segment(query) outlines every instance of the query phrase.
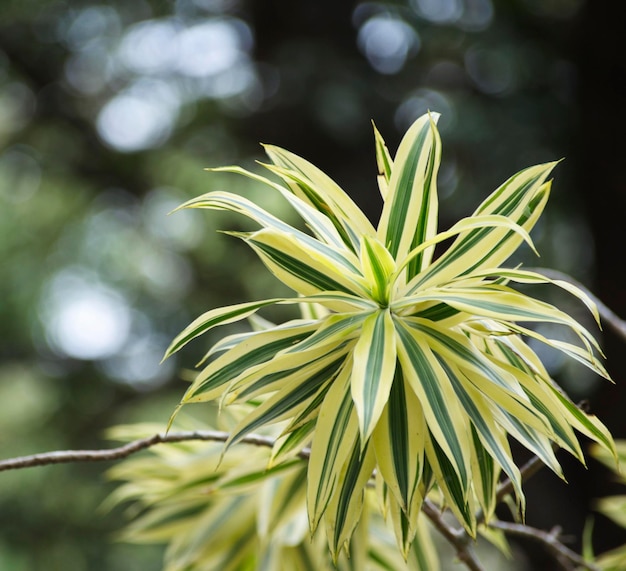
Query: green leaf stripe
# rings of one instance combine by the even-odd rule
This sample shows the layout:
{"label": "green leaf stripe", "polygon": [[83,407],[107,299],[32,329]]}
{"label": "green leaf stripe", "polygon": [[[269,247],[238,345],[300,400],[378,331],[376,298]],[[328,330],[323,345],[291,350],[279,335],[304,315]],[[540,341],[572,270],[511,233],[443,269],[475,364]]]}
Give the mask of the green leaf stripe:
{"label": "green leaf stripe", "polygon": [[[499,251],[505,252],[503,247],[504,243],[519,236],[514,231],[488,227],[468,231],[466,234],[460,236],[440,258],[421,274],[412,287],[411,291],[415,291],[437,277],[437,274],[450,267],[455,267],[455,276],[465,275],[472,272],[483,265]],[[530,218],[533,212],[547,197],[549,187],[544,185],[534,191],[536,195],[529,197],[524,195],[547,177],[549,170],[541,172],[505,198],[495,211],[490,213],[504,216],[510,218],[521,226]],[[499,247],[495,250],[480,248],[481,243],[485,242],[488,235],[497,232],[502,234],[498,241]],[[471,263],[465,262],[460,266],[459,261],[472,250],[476,250],[476,255],[471,257]],[[483,206],[476,211],[476,215],[486,213],[488,209]],[[515,213],[523,204],[526,199],[527,203],[522,212]],[[549,165],[550,170],[554,165]]]}
{"label": "green leaf stripe", "polygon": [[376,157],[379,175],[382,175],[387,182],[388,182],[391,176],[393,165],[393,161],[386,145],[380,133],[374,124],[373,125],[375,137],[376,153]]}
{"label": "green leaf stripe", "polygon": [[404,508],[408,509],[414,487],[409,485],[408,476],[409,459],[406,454],[410,451],[409,440],[409,425],[407,414],[405,386],[401,368],[398,363],[394,380],[389,397],[389,412],[387,416],[389,425],[390,442],[396,478],[404,504]]}
{"label": "green leaf stripe", "polygon": [[255,380],[246,382],[245,376],[240,387],[230,387],[228,391],[236,390],[237,401],[248,400],[261,394],[270,392],[279,388],[282,383],[286,382],[292,378],[297,378],[302,376],[313,367],[319,367],[321,362],[327,361],[333,355],[340,355],[338,362],[340,362],[344,359],[346,351],[343,345],[331,352],[331,355],[326,354],[318,358],[311,358],[306,356],[294,367],[282,369],[260,376],[256,374],[251,377]]}
{"label": "green leaf stripe", "polygon": [[[318,427],[313,440],[308,475],[308,507],[310,524],[313,532],[317,526],[319,519],[324,512],[334,490],[339,469],[338,460],[343,463],[343,458],[338,459],[338,454],[344,438],[350,434],[349,425],[357,419],[349,389],[349,376],[347,372],[350,364],[346,363],[343,370],[345,374],[340,373],[343,379],[338,378],[326,397],[320,411],[318,422],[324,422],[327,429],[322,435]],[[332,415],[327,418],[322,415],[325,410],[332,411]],[[333,400],[338,397],[337,403]]]}
{"label": "green leaf stripe", "polygon": [[[354,502],[361,504],[364,493],[363,480],[367,481],[371,475],[373,467],[373,455],[366,442],[362,452],[360,438],[357,436],[346,466],[342,472],[341,486],[337,492],[338,498],[336,511],[332,516],[333,524],[333,540],[330,546],[332,552],[336,554],[342,545],[344,537],[351,534],[352,530],[357,526],[360,509],[354,510]],[[369,462],[364,460],[369,457]]]}
{"label": "green leaf stripe", "polygon": [[251,315],[262,307],[274,304],[282,300],[280,298],[276,298],[253,302],[242,303],[214,309],[207,312],[202,315],[195,320],[178,335],[172,342],[166,351],[163,359],[167,358],[179,350],[190,341],[196,337],[205,333],[215,326],[231,323],[241,320]]}
{"label": "green leaf stripe", "polygon": [[294,454],[298,452],[308,444],[314,431],[316,423],[316,419],[312,419],[287,433],[282,437],[278,439],[272,451],[272,456],[270,460],[270,467],[283,462],[290,454]]}
{"label": "green leaf stripe", "polygon": [[475,526],[475,517],[468,503],[465,490],[467,485],[459,479],[458,474],[447,456],[431,433],[429,440],[432,447],[435,457],[431,459],[438,464],[442,478],[438,482],[441,487],[443,493],[448,496],[451,501],[451,507],[456,508],[457,513],[460,514],[467,530],[473,535]]}
{"label": "green leaf stripe", "polygon": [[435,322],[444,320],[459,314],[459,310],[444,303],[438,303],[422,310],[421,309],[410,315]]}
{"label": "green leaf stripe", "polygon": [[254,248],[260,251],[281,268],[293,276],[308,283],[320,291],[336,291],[351,294],[355,292],[336,281],[332,277],[314,268],[300,260],[286,254],[282,251],[269,245],[256,240],[253,235],[247,238],[246,241],[254,246]]}
{"label": "green leaf stripe", "polygon": [[315,395],[320,387],[335,376],[344,360],[343,356],[327,365],[313,374],[306,375],[280,390],[247,416],[241,426],[232,432],[227,446],[234,444],[249,433],[264,425],[271,424]]}
{"label": "green leaf stripe", "polygon": [[183,402],[189,402],[235,379],[240,375],[245,373],[252,367],[270,360],[276,353],[301,341],[313,333],[314,326],[309,326],[295,332],[287,330],[280,335],[277,339],[265,341],[266,337],[272,339],[276,337],[275,331],[261,332],[254,338],[254,344],[239,345],[219,357],[211,363],[200,374],[183,398]]}
{"label": "green leaf stripe", "polygon": [[479,499],[481,505],[487,517],[490,515],[495,507],[495,495],[499,470],[496,466],[493,458],[487,451],[483,445],[476,431],[475,425],[471,425],[471,429],[473,450],[475,454],[480,480],[481,496]]}
{"label": "green leaf stripe", "polygon": [[519,472],[508,451],[502,448],[496,439],[494,433],[494,426],[487,423],[486,416],[480,412],[475,403],[475,400],[468,394],[459,378],[445,360],[438,356],[436,356],[451,382],[456,394],[460,401],[464,409],[472,421],[473,428],[477,430],[482,441],[492,455],[497,461],[514,485],[518,497],[522,497],[521,480]]}
{"label": "green leaf stripe", "polygon": [[466,461],[452,420],[449,414],[449,408],[441,389],[438,377],[419,344],[408,329],[403,325],[396,328],[400,342],[404,348],[404,356],[405,362],[401,359],[404,376],[410,375],[408,369],[415,374],[424,392],[427,402],[421,405],[430,408],[456,465],[456,469],[463,483],[463,488],[467,489],[468,479],[466,471]]}
{"label": "green leaf stripe", "polygon": [[[417,174],[417,168],[431,129],[430,121],[426,120],[415,135],[409,152],[398,179],[397,185],[392,195],[388,197],[391,201],[391,205],[384,240],[385,245],[393,256],[397,256],[403,235],[406,231],[406,220],[410,205],[414,196],[413,184]],[[419,220],[416,229],[416,238],[412,241],[418,243],[424,240],[426,228],[424,222],[428,217],[429,188],[425,188],[422,197]],[[433,153],[428,149],[426,152]]]}
{"label": "green leaf stripe", "polygon": [[311,336],[286,351],[286,353],[291,353],[309,350],[315,347],[322,347],[328,344],[343,342],[351,338],[351,333],[357,330],[366,318],[368,313],[362,312],[361,313],[343,314],[331,314],[326,319]]}
{"label": "green leaf stripe", "polygon": [[[438,137],[433,135],[433,146],[430,151],[425,175],[421,206],[420,207],[420,215],[414,236],[410,246],[409,251],[416,247],[429,238],[429,219],[435,215],[437,206],[436,201],[433,205],[433,197],[436,197],[436,188],[435,188],[438,163],[438,158],[440,151]],[[426,264],[430,262],[433,249],[432,247],[429,254],[425,251],[415,256],[410,262],[407,267],[408,278],[410,279],[419,273]]]}
{"label": "green leaf stripe", "polygon": [[[500,375],[496,372],[472,346],[467,337],[451,331],[442,331],[433,325],[423,321],[421,318],[407,318],[402,321],[412,328],[417,330],[427,335],[432,341],[428,344],[437,353],[441,355],[444,360],[448,357],[453,356],[456,362],[462,366],[465,365],[476,370],[487,379],[510,392],[514,388],[504,381]],[[438,350],[436,344],[433,346],[433,340],[449,351],[447,352]]]}
{"label": "green leaf stripe", "polygon": [[354,362],[352,374],[352,393],[359,420],[362,444],[367,441],[386,404],[391,387],[396,366],[396,352],[394,326],[389,309],[384,309],[371,314],[364,323],[363,329],[354,349]]}

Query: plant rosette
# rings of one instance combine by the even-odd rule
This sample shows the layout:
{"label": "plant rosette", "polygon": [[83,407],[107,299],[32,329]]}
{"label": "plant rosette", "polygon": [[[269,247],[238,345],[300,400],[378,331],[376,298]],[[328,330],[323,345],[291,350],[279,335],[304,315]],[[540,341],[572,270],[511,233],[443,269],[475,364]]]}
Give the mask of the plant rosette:
{"label": "plant rosette", "polygon": [[[242,196],[217,190],[191,200],[180,207],[233,211],[260,224],[257,231],[230,233],[246,242],[274,275],[296,293],[294,297],[262,300],[213,309],[199,317],[173,340],[166,357],[211,328],[251,317],[260,309],[274,304],[300,304],[304,317],[247,333],[230,335],[215,344],[202,362],[203,367],[183,397],[181,404],[218,400],[222,404],[257,403],[232,432],[227,447],[266,425],[282,423],[269,463],[274,466],[311,446],[307,475],[307,512],[312,533],[323,518],[332,555],[347,547],[362,513],[365,487],[375,485],[382,512],[391,519],[400,550],[406,555],[416,532],[423,499],[433,486],[470,535],[475,536],[479,508],[487,522],[495,510],[497,482],[502,471],[511,479],[522,512],[525,506],[520,473],[511,455],[509,436],[518,441],[561,477],[553,443],[585,462],[575,429],[615,454],[612,436],[598,419],[579,410],[559,389],[525,339],[541,342],[580,362],[605,378],[610,378],[596,355],[602,353],[592,334],[561,309],[515,290],[511,285],[553,283],[579,298],[599,320],[592,299],[573,285],[522,269],[501,266],[525,242],[535,249],[529,234],[545,207],[550,191],[549,175],[556,163],[537,165],[518,172],[487,197],[473,214],[444,231],[437,233],[438,199],[435,185],[442,151],[435,113],[422,116],[407,130],[393,159],[375,128],[378,182],[384,205],[376,228],[336,182],[306,160],[275,146],[264,147],[272,163],[264,165],[278,182],[235,166],[208,170],[242,174],[279,192],[305,221],[310,234],[287,223]],[[553,323],[573,331],[579,344],[548,338],[531,325]],[[435,245],[450,239],[452,244],[435,259]]]}

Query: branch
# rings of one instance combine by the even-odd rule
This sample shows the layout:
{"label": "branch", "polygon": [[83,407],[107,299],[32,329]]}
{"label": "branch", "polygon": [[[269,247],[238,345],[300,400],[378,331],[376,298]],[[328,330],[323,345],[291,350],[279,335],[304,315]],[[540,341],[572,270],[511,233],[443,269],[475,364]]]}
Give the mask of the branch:
{"label": "branch", "polygon": [[[13,458],[0,461],[0,472],[4,471],[64,463],[120,460],[140,451],[161,443],[172,443],[195,440],[226,442],[230,436],[228,432],[208,431],[188,431],[165,434],[156,434],[152,436],[136,440],[119,447],[106,450],[71,450],[50,452]],[[456,550],[459,560],[463,562],[470,571],[484,571],[473,551],[469,538],[463,530],[458,530],[445,523],[439,510],[427,498],[423,505],[423,512],[430,519],[437,530],[449,541]],[[240,443],[258,446],[272,447],[276,441],[272,438],[253,434],[240,439]],[[310,448],[305,448],[297,455],[304,460],[308,460],[310,456]]]}
{"label": "branch", "polygon": [[551,531],[547,532],[525,525],[507,522],[498,521],[494,521],[489,524],[490,526],[501,530],[508,534],[527,538],[541,543],[554,555],[557,560],[561,562],[565,569],[575,569],[574,565],[591,571],[600,571],[599,567],[585,560],[579,555],[561,543],[558,539],[561,530],[557,527]]}
{"label": "branch", "polygon": [[[208,431],[190,431],[165,434],[158,434],[145,438],[133,441],[125,445],[116,448],[105,450],[77,450],[57,451],[13,458],[0,461],[0,471],[12,470],[54,464],[78,462],[107,461],[123,459],[135,453],[161,443],[173,443],[192,440],[215,441],[226,442],[230,436],[228,432]],[[273,447],[275,441],[271,438],[259,435],[249,435],[241,439],[241,443],[259,446]],[[303,459],[308,459],[311,451],[305,447],[298,455]]]}
{"label": "branch", "polygon": [[456,554],[459,560],[463,562],[470,571],[484,571],[484,569],[476,557],[472,546],[471,539],[465,530],[455,528],[450,526],[444,521],[440,510],[428,499],[424,499],[422,506],[422,511],[431,521],[434,526],[456,550]]}
{"label": "branch", "polygon": [[567,274],[556,270],[544,268],[525,268],[531,271],[541,274],[550,279],[566,281],[577,287],[593,300],[597,307],[602,320],[606,322],[616,334],[626,341],[626,320],[622,319],[608,307],[596,296],[583,285],[579,282]]}

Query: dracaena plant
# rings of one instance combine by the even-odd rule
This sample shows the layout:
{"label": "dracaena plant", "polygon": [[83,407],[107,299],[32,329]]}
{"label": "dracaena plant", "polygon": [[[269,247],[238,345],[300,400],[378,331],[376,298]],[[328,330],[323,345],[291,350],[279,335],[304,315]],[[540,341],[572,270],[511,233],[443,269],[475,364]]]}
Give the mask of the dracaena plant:
{"label": "dracaena plant", "polygon": [[[276,277],[295,292],[293,297],[249,302],[210,310],[188,326],[169,346],[167,357],[213,327],[248,318],[264,307],[276,304],[304,304],[305,317],[252,332],[227,336],[211,348],[201,369],[180,404],[218,400],[223,406],[253,401],[258,404],[233,429],[228,446],[267,425],[279,423],[279,435],[269,463],[276,466],[310,445],[307,473],[307,512],[312,533],[323,518],[332,555],[347,546],[361,515],[365,487],[375,485],[383,511],[392,522],[400,550],[406,554],[416,533],[423,498],[434,487],[472,537],[476,533],[478,509],[483,522],[493,514],[500,471],[512,480],[517,498],[523,510],[521,477],[510,451],[509,437],[519,441],[559,475],[562,471],[553,451],[554,443],[584,461],[575,429],[613,452],[612,436],[596,418],[580,411],[559,389],[525,339],[530,338],[554,348],[608,378],[598,358],[598,343],[584,327],[554,306],[517,291],[511,285],[553,283],[578,297],[598,317],[592,301],[576,287],[524,269],[501,266],[525,242],[532,246],[529,234],[549,200],[551,163],[534,166],[517,173],[488,196],[473,214],[445,231],[437,233],[438,198],[435,186],[442,148],[434,114],[426,114],[410,126],[393,158],[375,129],[378,182],[384,203],[379,223],[375,226],[335,182],[308,161],[275,146],[264,147],[272,163],[263,165],[275,178],[269,179],[234,166],[214,170],[245,174],[281,194],[305,221],[308,232],[290,225],[240,195],[215,191],[186,202],[182,207],[227,210],[242,214],[261,226],[257,231],[231,233],[248,244]],[[573,332],[579,343],[544,337],[532,324],[558,325]],[[442,255],[434,257],[435,245],[453,239]]]}

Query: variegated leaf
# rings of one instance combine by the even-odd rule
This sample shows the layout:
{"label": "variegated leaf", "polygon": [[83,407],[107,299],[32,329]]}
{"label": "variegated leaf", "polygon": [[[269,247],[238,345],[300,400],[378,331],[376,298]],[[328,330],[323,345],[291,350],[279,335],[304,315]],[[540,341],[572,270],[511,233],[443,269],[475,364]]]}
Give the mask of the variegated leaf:
{"label": "variegated leaf", "polygon": [[[435,122],[438,118],[438,114],[428,114],[417,120],[407,132],[401,142],[394,160],[386,198],[378,229],[378,238],[384,244],[395,259],[401,260],[414,248],[435,235],[437,226],[438,203],[436,187],[436,177],[440,162],[441,144]],[[414,257],[407,267],[409,280],[430,263],[434,248],[431,248]]]}
{"label": "variegated leaf", "polygon": [[382,309],[371,314],[365,321],[362,327],[360,336],[356,343],[353,353],[354,357],[351,375],[351,391],[359,421],[359,427],[362,445],[367,442],[388,400],[396,369],[396,340],[395,329],[391,315],[388,310]]}

